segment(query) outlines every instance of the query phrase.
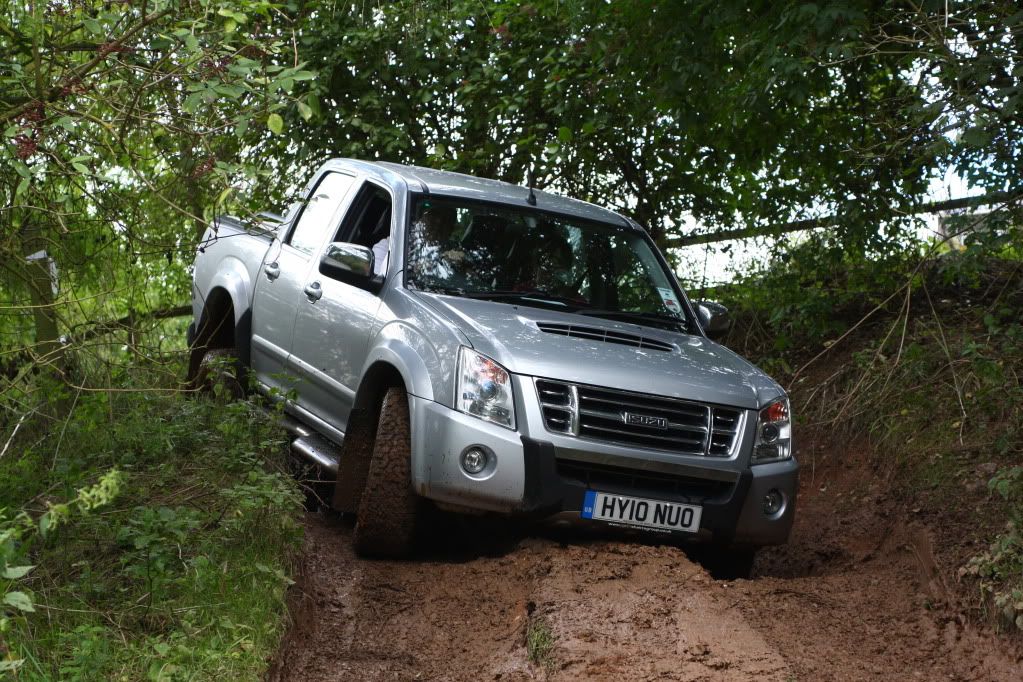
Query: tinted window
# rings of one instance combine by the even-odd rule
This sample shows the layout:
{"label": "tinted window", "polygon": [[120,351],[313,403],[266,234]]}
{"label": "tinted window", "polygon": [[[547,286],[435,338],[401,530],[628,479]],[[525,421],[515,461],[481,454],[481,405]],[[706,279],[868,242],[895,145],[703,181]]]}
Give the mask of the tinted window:
{"label": "tinted window", "polygon": [[505,301],[644,323],[674,329],[689,329],[691,325],[669,272],[663,267],[647,239],[640,232],[620,226],[575,219],[518,206],[496,205],[438,197],[420,199],[415,206],[408,231],[409,239],[406,263],[407,282],[413,287],[458,296]]}
{"label": "tinted window", "polygon": [[336,212],[352,185],[354,177],[339,173],[328,173],[321,179],[307,204],[302,211],[296,224],[286,242],[296,249],[311,255],[321,243],[325,234],[329,231],[336,219]]}

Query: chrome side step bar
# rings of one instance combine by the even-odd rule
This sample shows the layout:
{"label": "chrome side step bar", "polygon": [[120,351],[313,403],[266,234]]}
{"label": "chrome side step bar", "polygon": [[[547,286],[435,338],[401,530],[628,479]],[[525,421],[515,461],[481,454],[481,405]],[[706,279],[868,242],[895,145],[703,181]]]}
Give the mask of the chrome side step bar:
{"label": "chrome side step bar", "polygon": [[302,424],[286,416],[282,421],[282,426],[291,434],[296,437],[291,443],[291,448],[293,452],[308,462],[333,475],[337,475],[340,458],[340,447],[315,433]]}
{"label": "chrome side step bar", "polygon": [[314,436],[309,438],[298,438],[293,441],[291,447],[293,451],[311,463],[336,476],[338,469],[340,457],[336,449],[321,438]]}

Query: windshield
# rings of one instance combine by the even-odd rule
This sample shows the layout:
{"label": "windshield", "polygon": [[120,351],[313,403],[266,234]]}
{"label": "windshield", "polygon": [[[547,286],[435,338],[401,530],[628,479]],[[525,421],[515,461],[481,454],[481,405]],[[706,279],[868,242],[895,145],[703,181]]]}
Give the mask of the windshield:
{"label": "windshield", "polygon": [[689,333],[695,326],[689,320],[669,276],[647,240],[639,232],[622,227],[549,214],[537,210],[427,196],[415,202],[410,228],[406,264],[407,282],[412,288],[466,297],[495,300],[615,319]]}

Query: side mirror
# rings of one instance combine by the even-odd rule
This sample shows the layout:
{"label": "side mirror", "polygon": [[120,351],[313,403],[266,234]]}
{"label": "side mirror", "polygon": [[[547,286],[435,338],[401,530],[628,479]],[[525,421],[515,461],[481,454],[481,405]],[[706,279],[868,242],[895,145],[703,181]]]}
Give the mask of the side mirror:
{"label": "side mirror", "polygon": [[730,329],[732,320],[727,308],[719,303],[708,301],[696,301],[695,305],[701,326],[708,337],[714,340],[718,340],[724,337]]}
{"label": "side mirror", "polygon": [[357,286],[373,289],[375,284],[379,284],[378,279],[373,277],[374,263],[374,254],[370,248],[353,243],[337,242],[331,242],[327,247],[320,261],[319,269],[322,274]]}

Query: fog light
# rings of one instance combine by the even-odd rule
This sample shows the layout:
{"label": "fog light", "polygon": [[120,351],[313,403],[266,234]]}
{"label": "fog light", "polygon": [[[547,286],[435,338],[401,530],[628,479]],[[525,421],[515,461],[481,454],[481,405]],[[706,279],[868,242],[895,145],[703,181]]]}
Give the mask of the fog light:
{"label": "fog light", "polygon": [[473,447],[462,453],[461,460],[461,466],[465,472],[472,475],[476,475],[480,473],[486,468],[488,460],[487,452],[477,447]]}
{"label": "fog light", "polygon": [[775,516],[781,512],[784,506],[785,499],[783,494],[776,489],[771,489],[765,496],[763,500],[763,510],[765,514],[770,517]]}

